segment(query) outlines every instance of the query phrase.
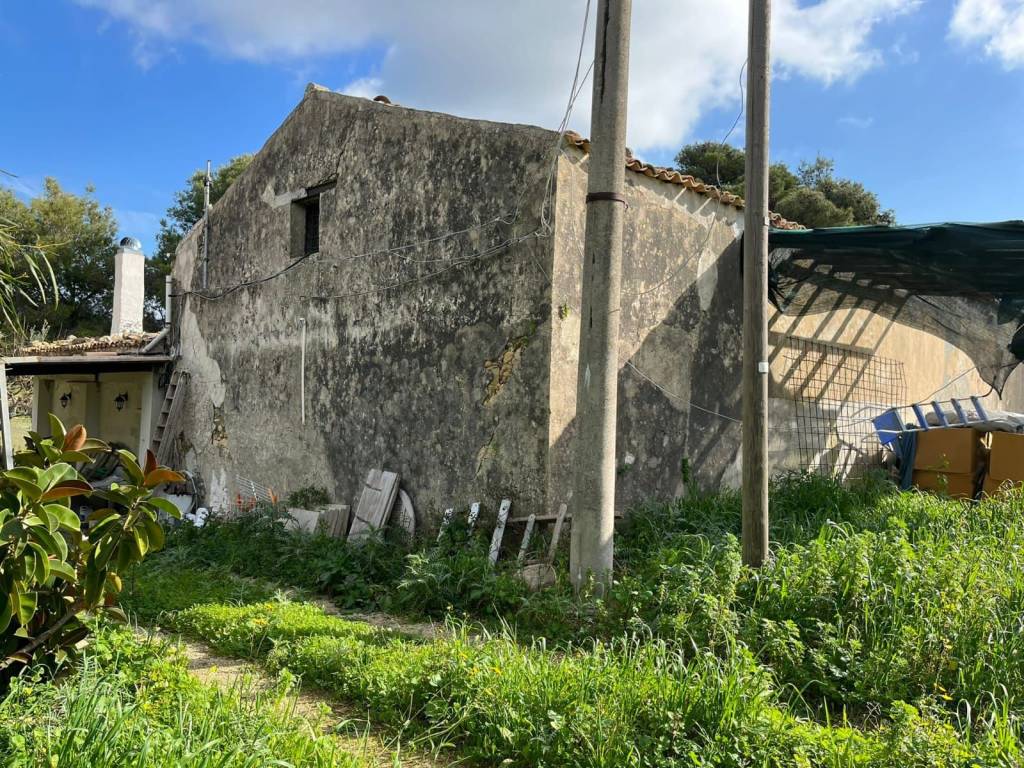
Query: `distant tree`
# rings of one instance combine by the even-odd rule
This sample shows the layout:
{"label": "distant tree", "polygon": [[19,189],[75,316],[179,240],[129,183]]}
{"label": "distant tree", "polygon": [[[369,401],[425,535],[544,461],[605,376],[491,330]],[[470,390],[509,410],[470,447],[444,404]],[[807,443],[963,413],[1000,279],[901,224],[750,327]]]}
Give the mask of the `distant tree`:
{"label": "distant tree", "polygon": [[707,141],[685,145],[676,156],[677,169],[682,173],[690,175],[706,183],[718,185],[724,188],[743,183],[745,158],[744,151],[725,143]]}
{"label": "distant tree", "polygon": [[[895,224],[894,211],[881,209],[878,197],[858,182],[834,177],[834,161],[820,156],[812,162],[802,162],[796,174],[784,163],[771,164],[769,171],[769,207],[786,218],[810,227],[845,226],[864,224]],[[706,183],[716,184],[726,191],[742,196],[744,192],[744,151],[730,145],[714,142],[700,142],[684,146],[676,156],[677,167],[680,172],[692,175]]]}
{"label": "distant tree", "polygon": [[[184,188],[175,194],[173,203],[167,210],[166,217],[161,219],[156,245],[156,251],[146,262],[146,314],[148,323],[156,324],[162,320],[165,278],[172,268],[175,252],[182,239],[203,216],[204,198],[205,169],[198,169],[189,177]],[[248,153],[235,157],[217,168],[212,175],[210,198],[211,204],[216,203],[233,183],[251,164],[253,156]]]}
{"label": "distant tree", "polygon": [[6,222],[8,238],[23,252],[45,253],[54,277],[57,302],[48,305],[46,285],[35,279],[12,299],[22,328],[38,330],[46,325],[53,335],[101,335],[109,332],[112,292],[113,257],[117,223],[110,208],[101,206],[93,196],[93,187],[86,187],[84,195],[77,195],[63,190],[55,179],[47,178],[41,195],[24,204],[10,189],[0,189],[0,220]]}
{"label": "distant tree", "polygon": [[851,226],[855,223],[851,210],[840,208],[830,201],[822,191],[804,186],[800,186],[790,192],[775,206],[774,210],[788,220],[797,222],[809,228]]}
{"label": "distant tree", "polygon": [[[56,298],[57,292],[55,278],[44,248],[21,241],[18,236],[28,224],[25,206],[17,207],[11,201],[17,202],[10,191],[0,188],[0,353],[6,354],[25,340],[26,332],[22,309],[25,304],[41,306]],[[9,217],[18,216],[21,222]]]}
{"label": "distant tree", "polygon": [[800,186],[799,179],[784,163],[780,162],[770,165],[769,170],[769,207],[774,209],[786,195]]}

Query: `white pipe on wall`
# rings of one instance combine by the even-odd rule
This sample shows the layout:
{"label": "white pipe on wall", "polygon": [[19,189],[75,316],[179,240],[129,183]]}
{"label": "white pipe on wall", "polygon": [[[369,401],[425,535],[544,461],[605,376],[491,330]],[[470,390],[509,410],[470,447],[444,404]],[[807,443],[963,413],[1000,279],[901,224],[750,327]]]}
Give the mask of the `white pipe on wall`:
{"label": "white pipe on wall", "polygon": [[306,318],[304,317],[299,319],[301,327],[301,339],[300,344],[301,348],[300,357],[300,403],[301,423],[305,425],[305,370],[306,348]]}

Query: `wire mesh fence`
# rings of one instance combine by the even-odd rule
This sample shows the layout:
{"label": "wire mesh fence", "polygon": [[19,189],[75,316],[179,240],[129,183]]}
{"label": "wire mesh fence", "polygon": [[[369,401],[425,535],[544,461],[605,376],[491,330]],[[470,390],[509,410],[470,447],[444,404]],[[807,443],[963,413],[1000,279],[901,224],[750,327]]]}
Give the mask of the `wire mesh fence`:
{"label": "wire mesh fence", "polygon": [[787,336],[779,340],[778,351],[784,365],[780,383],[787,396],[795,401],[796,430],[795,439],[799,459],[803,467],[821,474],[852,478],[862,475],[868,467],[877,466],[881,448],[871,420],[893,406],[906,400],[907,386],[903,362],[838,344]]}

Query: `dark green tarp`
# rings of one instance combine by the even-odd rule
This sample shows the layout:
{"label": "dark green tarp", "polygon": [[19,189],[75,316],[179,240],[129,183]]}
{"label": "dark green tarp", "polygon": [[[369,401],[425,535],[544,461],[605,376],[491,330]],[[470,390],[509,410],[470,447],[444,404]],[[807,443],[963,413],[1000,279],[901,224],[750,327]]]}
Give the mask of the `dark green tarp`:
{"label": "dark green tarp", "polygon": [[807,314],[857,307],[866,308],[902,324],[934,333],[969,354],[982,376],[1000,391],[1008,375],[1024,357],[1024,221],[980,224],[953,223],[897,227],[870,226],[805,230],[771,230],[770,235],[770,290],[773,303],[787,314]]}

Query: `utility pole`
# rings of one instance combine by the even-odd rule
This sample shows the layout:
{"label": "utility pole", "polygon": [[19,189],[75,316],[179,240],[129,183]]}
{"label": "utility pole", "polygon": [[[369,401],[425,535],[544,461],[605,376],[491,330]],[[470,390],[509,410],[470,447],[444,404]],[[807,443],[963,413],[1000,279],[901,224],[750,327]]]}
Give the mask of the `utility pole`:
{"label": "utility pole", "polygon": [[624,190],[626,117],[631,0],[599,0],[598,6],[593,83],[591,134],[582,290],[582,298],[577,387],[575,454],[576,464],[571,535],[570,576],[578,589],[592,574],[599,589],[610,581],[613,561],[618,362],[622,244],[625,205]]}
{"label": "utility pole", "polygon": [[743,563],[759,568],[766,561],[769,546],[768,453],[768,245],[769,98],[770,82],[770,0],[749,0],[745,175],[745,222],[743,242],[743,328],[742,553]]}

